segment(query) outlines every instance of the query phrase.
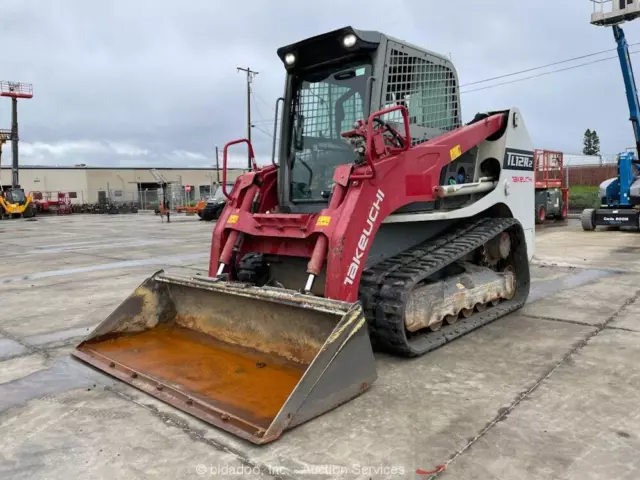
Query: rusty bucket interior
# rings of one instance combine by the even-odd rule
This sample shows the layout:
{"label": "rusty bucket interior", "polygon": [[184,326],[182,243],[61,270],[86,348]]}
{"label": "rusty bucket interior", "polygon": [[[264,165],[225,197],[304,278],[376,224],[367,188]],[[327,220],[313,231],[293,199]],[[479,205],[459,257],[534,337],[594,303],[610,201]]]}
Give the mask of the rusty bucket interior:
{"label": "rusty bucket interior", "polygon": [[258,444],[275,440],[286,430],[328,411],[360,394],[376,380],[374,359],[361,306],[273,288],[262,288],[217,281],[208,277],[168,275],[160,270],[144,282],[73,351],[74,356],[178,408],[236,435]]}

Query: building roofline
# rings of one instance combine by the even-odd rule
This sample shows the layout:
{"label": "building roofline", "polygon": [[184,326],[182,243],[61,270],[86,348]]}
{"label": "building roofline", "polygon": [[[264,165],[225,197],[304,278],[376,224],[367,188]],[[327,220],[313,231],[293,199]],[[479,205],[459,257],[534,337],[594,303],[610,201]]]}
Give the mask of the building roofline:
{"label": "building roofline", "polygon": [[[157,170],[173,170],[210,171],[223,170],[212,167],[108,167],[86,166],[49,166],[27,165],[20,165],[19,169],[22,170],[138,170],[147,171],[155,168]],[[11,165],[2,165],[0,168],[3,170],[11,170]],[[245,171],[245,169],[239,168],[228,168],[228,171]]]}

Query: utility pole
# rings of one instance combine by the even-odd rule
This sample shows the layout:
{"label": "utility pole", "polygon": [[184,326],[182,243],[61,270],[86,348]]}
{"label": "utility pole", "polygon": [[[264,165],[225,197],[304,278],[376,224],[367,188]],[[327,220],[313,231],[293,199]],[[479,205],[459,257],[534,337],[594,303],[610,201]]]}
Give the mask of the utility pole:
{"label": "utility pole", "polygon": [[[247,138],[250,144],[251,142],[251,84],[253,77],[260,72],[252,71],[249,67],[245,68],[237,67],[237,71],[242,71],[246,72],[247,90]],[[248,149],[248,170],[252,171],[251,155]]]}
{"label": "utility pole", "polygon": [[216,169],[216,177],[217,183],[219,186],[220,182],[219,161],[219,152],[218,147],[217,145],[215,149]]}

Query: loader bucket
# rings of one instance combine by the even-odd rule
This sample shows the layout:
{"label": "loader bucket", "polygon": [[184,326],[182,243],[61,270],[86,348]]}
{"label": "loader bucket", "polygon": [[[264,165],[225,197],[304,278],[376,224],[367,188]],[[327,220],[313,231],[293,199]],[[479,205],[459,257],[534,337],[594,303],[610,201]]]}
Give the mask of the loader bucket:
{"label": "loader bucket", "polygon": [[276,439],[286,430],[324,413],[362,393],[377,378],[373,353],[360,303],[353,304],[305,295],[287,290],[225,282],[207,277],[170,275],[160,271],[146,280],[72,352],[74,356],[109,374],[209,423],[257,444],[267,443]]}

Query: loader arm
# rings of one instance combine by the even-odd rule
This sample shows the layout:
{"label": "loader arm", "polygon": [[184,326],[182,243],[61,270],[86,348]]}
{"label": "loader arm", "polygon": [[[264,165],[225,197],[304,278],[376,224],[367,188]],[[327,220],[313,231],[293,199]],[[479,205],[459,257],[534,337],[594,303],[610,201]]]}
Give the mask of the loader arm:
{"label": "loader arm", "polygon": [[[309,258],[307,273],[317,277],[326,261],[325,297],[354,303],[357,299],[360,275],[374,236],[383,220],[397,210],[411,203],[433,201],[440,186],[440,173],[443,167],[503,128],[506,116],[503,111],[395,155],[383,155],[374,160],[373,146],[367,153],[367,163],[360,165],[349,164],[337,166],[333,178],[335,185],[328,208],[314,214],[282,214],[266,212],[273,207],[271,202],[263,204],[253,213],[254,198],[275,199],[273,176],[277,173],[274,166],[243,175],[237,182],[227,205],[214,229],[209,274],[214,277],[223,273],[225,268],[249,252]],[[363,128],[362,135],[382,136],[382,130],[375,133]],[[389,110],[372,113],[367,124],[371,124],[375,118]],[[371,175],[374,167],[376,181],[360,180]],[[372,147],[377,140],[370,137],[365,142]],[[393,188],[405,184],[406,188]],[[405,107],[396,107],[406,112]]]}

